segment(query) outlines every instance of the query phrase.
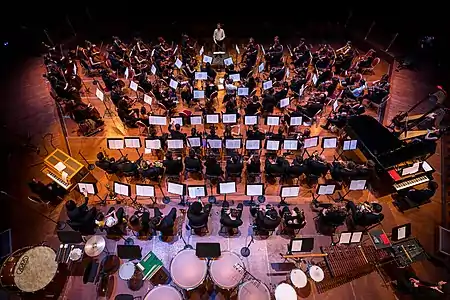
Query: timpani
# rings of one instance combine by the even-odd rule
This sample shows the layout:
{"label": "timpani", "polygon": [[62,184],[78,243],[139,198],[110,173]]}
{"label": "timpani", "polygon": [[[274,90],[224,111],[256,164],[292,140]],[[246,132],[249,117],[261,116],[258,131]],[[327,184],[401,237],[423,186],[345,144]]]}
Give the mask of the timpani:
{"label": "timpani", "polygon": [[278,285],[275,290],[275,299],[278,300],[297,300],[297,294],[294,288],[290,285],[286,283],[282,283]]}
{"label": "timpani", "polygon": [[183,297],[181,293],[175,288],[169,285],[159,285],[150,290],[145,297],[144,300],[183,300]]}
{"label": "timpani", "polygon": [[255,280],[251,280],[245,282],[239,286],[238,295],[237,299],[240,300],[271,300],[271,295],[269,290],[267,286],[263,283],[259,281]]}
{"label": "timpani", "polygon": [[204,281],[206,277],[208,268],[207,267],[207,260],[202,260],[196,256],[196,251],[192,249],[186,249],[180,251],[172,260],[170,267],[170,272],[173,282],[179,287],[183,289],[189,290],[194,289],[201,285]]}
{"label": "timpani", "polygon": [[302,270],[298,269],[293,269],[290,273],[290,281],[295,288],[304,288],[307,284],[307,277],[305,273]]}
{"label": "timpani", "polygon": [[210,266],[210,276],[213,282],[219,287],[226,290],[231,289],[237,286],[242,280],[244,275],[239,266],[243,266],[244,264],[240,257],[236,253],[228,251],[221,252],[221,256],[216,259],[211,261]]}

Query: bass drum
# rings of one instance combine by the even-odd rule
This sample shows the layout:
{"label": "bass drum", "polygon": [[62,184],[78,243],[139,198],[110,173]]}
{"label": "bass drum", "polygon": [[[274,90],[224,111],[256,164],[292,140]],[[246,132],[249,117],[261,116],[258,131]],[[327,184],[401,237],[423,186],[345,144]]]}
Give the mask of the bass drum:
{"label": "bass drum", "polygon": [[55,290],[57,282],[55,278],[58,272],[58,264],[55,260],[56,258],[56,254],[54,250],[46,246],[37,246],[33,247],[28,247],[20,249],[11,254],[3,263],[0,270],[0,285],[4,288],[11,291],[16,292],[31,293],[42,292],[45,294],[50,294]]}

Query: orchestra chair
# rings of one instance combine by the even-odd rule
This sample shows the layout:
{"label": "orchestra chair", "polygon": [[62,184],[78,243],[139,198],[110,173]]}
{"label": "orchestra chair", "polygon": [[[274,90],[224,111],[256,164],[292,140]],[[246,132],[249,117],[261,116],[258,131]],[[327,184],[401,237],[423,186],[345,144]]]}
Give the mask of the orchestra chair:
{"label": "orchestra chair", "polygon": [[197,235],[201,236],[209,233],[208,225],[206,222],[205,224],[196,226],[190,224],[187,226],[191,229],[190,230],[191,235]]}
{"label": "orchestra chair", "polygon": [[374,73],[374,69],[380,62],[380,58],[376,57],[372,62],[370,67],[369,68],[365,68],[362,70],[362,74],[368,74],[373,75]]}
{"label": "orchestra chair", "polygon": [[139,120],[134,123],[138,126],[139,134],[139,135],[143,136],[147,136],[149,132],[149,131],[148,127],[141,121]]}
{"label": "orchestra chair", "polygon": [[246,181],[249,183],[261,183],[261,173],[248,173],[247,171],[246,176]]}
{"label": "orchestra chair", "polygon": [[219,235],[222,234],[227,236],[228,237],[234,236],[238,234],[239,234],[239,228],[243,223],[241,219],[243,208],[243,203],[239,203],[236,208],[241,211],[238,218],[241,220],[241,224],[240,225],[229,227],[231,226],[226,226],[223,224],[222,223],[222,217],[220,221],[221,223],[221,227],[219,231]]}
{"label": "orchestra chair", "polygon": [[280,225],[280,235],[287,234],[285,235],[292,236],[297,236],[300,232],[306,225],[306,223],[300,228],[294,228],[286,226],[284,219],[283,220]]}
{"label": "orchestra chair", "polygon": [[252,226],[254,234],[256,235],[265,236],[269,236],[273,235],[273,234],[276,229],[275,230],[262,228],[263,227],[258,227],[257,225],[253,224]]}
{"label": "orchestra chair", "polygon": [[166,116],[170,115],[169,114],[169,109],[162,103],[158,101],[156,101],[157,107],[157,109],[162,110],[162,114]]}

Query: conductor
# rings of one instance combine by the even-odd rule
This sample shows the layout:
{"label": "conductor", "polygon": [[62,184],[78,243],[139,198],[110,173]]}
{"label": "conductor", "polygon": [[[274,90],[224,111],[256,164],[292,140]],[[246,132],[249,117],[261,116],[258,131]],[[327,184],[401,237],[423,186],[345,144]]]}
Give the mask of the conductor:
{"label": "conductor", "polygon": [[215,44],[215,50],[216,52],[221,51],[225,51],[224,45],[225,33],[223,29],[221,28],[221,24],[219,23],[218,22],[217,27],[214,31],[213,35],[213,39]]}

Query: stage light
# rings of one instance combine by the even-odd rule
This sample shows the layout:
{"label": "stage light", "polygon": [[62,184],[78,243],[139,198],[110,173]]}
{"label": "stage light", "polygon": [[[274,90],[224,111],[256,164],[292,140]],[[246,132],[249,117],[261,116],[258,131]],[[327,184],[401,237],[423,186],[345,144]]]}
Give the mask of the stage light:
{"label": "stage light", "polygon": [[3,44],[4,46],[8,46],[9,44],[8,40],[7,42],[6,40]]}

